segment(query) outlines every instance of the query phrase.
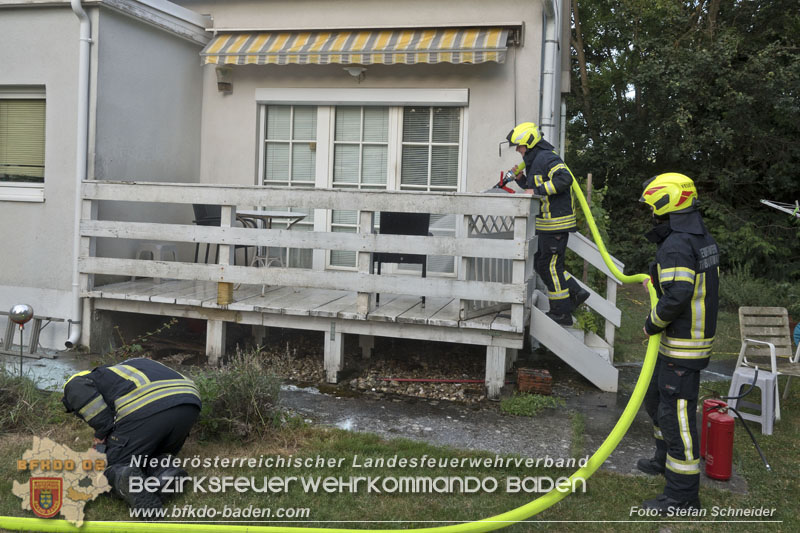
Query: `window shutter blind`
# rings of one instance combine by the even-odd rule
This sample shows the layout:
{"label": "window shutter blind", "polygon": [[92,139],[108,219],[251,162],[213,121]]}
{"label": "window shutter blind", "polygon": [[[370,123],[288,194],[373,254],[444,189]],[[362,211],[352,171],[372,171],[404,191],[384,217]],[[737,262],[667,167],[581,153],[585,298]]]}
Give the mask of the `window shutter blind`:
{"label": "window shutter blind", "polygon": [[268,143],[266,147],[265,178],[268,181],[287,181],[289,170],[289,144],[279,143]]}
{"label": "window shutter blind", "polygon": [[458,180],[458,156],[459,150],[457,146],[432,146],[431,176],[431,187],[456,187]]}
{"label": "window shutter blind", "polygon": [[433,112],[433,126],[432,141],[435,143],[459,143],[460,110],[457,108],[446,108],[435,108]]}
{"label": "window shutter blind", "polygon": [[314,181],[316,165],[316,152],[311,151],[309,143],[296,143],[293,145],[292,162],[292,182],[310,182],[312,187]]}
{"label": "window shutter blind", "polygon": [[402,153],[401,180],[401,186],[417,186],[426,187],[428,175],[428,157],[429,147],[425,146],[403,146]]}
{"label": "window shutter blind", "polygon": [[384,143],[388,142],[388,133],[389,109],[385,107],[366,107],[364,110],[364,127],[363,140],[366,142],[371,142]]}
{"label": "window shutter blind", "polygon": [[424,107],[420,108],[412,107],[405,107],[403,115],[403,142],[416,142],[425,143],[429,142],[429,134],[430,108]]}
{"label": "window shutter blind", "polygon": [[336,107],[335,136],[335,141],[345,141],[358,142],[361,138],[361,111],[359,107],[343,107]]}
{"label": "window shutter blind", "polygon": [[289,140],[290,118],[291,111],[290,106],[268,106],[267,111],[267,140]]}
{"label": "window shutter blind", "polygon": [[384,145],[364,145],[362,157],[362,184],[366,185],[383,186],[384,189],[387,182],[388,148]]}
{"label": "window shutter blind", "polygon": [[359,145],[354,145],[340,144],[335,146],[334,151],[334,175],[333,173],[334,184],[347,183],[358,184],[359,156]]}
{"label": "window shutter blind", "polygon": [[293,140],[301,140],[312,141],[316,139],[316,129],[317,109],[313,106],[296,106],[294,109]]}
{"label": "window shutter blind", "polygon": [[24,181],[42,181],[44,177],[45,135],[45,114],[46,109],[45,100],[41,99],[9,99],[0,101],[0,179],[7,178]]}

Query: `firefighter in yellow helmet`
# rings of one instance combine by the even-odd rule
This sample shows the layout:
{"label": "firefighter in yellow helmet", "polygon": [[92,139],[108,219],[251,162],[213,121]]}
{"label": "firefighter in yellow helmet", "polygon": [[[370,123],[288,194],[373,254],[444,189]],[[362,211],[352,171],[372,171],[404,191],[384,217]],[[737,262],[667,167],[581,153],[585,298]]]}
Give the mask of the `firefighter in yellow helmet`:
{"label": "firefighter in yellow helmet", "polygon": [[639,460],[636,468],[650,475],[665,475],[666,485],[662,494],[643,503],[644,507],[663,513],[683,509],[699,509],[699,445],[696,420],[700,373],[708,364],[717,321],[720,253],[717,244],[707,230],[697,209],[697,192],[694,182],[686,176],[678,173],[665,173],[645,182],[640,201],[651,207],[653,215],[653,227],[645,237],[657,245],[655,261],[650,268],[650,279],[660,299],[645,321],[644,330],[647,335],[661,334],[660,349],[654,372],[644,400],[645,409],[653,421],[656,450],[653,458]]}
{"label": "firefighter in yellow helmet", "polygon": [[94,429],[95,447],[106,454],[108,467],[104,473],[115,494],[125,500],[132,508],[157,509],[162,506],[161,497],[167,495],[145,490],[131,490],[130,478],[154,478],[159,489],[171,478],[187,476],[186,472],[176,464],[172,458],[181,448],[200,412],[201,400],[195,384],[189,379],[160,363],[149,359],[135,358],[113,365],[102,366],[75,374],[65,384],[62,402],[67,410],[86,422]]}
{"label": "firefighter in yellow helmet", "polygon": [[547,315],[558,324],[570,326],[574,323],[570,314],[590,296],[565,270],[564,262],[569,233],[576,231],[576,219],[571,186],[574,178],[571,172],[555,151],[553,146],[544,140],[536,124],[532,122],[524,122],[512,129],[506,139],[523,156],[523,165],[514,168],[519,169],[517,184],[527,192],[541,196],[541,209],[534,222],[538,236],[538,246],[534,262],[535,270],[547,287],[550,309]]}

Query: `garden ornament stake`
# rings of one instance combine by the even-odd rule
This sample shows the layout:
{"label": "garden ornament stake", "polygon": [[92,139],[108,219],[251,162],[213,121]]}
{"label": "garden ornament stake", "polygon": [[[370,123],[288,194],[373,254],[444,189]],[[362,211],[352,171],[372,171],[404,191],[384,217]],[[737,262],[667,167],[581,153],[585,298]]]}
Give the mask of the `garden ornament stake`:
{"label": "garden ornament stake", "polygon": [[23,336],[24,324],[31,320],[34,313],[32,307],[26,304],[18,304],[13,306],[9,312],[9,319],[19,325],[20,337],[20,377],[22,376],[23,370]]}

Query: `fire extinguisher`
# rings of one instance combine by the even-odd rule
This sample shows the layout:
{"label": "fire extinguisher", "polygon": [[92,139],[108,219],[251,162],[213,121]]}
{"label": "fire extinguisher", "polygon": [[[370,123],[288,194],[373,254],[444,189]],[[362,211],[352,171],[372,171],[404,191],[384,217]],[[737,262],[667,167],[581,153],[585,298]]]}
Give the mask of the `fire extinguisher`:
{"label": "fire extinguisher", "polygon": [[745,392],[737,396],[730,396],[717,399],[712,398],[703,400],[703,408],[700,450],[701,456],[706,458],[706,474],[713,479],[726,480],[731,478],[733,445],[735,422],[734,418],[727,413],[731,411],[737,416],[749,435],[768,471],[772,470],[749,427],[736,409],[726,404],[723,400],[739,400],[751,392],[757,380],[758,368],[755,368],[753,381]]}
{"label": "fire extinguisher", "polygon": [[727,407],[726,403],[719,399],[709,398],[702,401],[702,424],[701,429],[700,452],[701,458],[706,458],[707,442],[708,415],[718,408]]}
{"label": "fire extinguisher", "polygon": [[705,472],[711,479],[726,480],[731,477],[732,465],[733,444],[735,421],[733,417],[727,414],[728,406],[723,402],[718,402],[719,404],[709,411],[703,429],[707,434],[705,457],[706,461]]}

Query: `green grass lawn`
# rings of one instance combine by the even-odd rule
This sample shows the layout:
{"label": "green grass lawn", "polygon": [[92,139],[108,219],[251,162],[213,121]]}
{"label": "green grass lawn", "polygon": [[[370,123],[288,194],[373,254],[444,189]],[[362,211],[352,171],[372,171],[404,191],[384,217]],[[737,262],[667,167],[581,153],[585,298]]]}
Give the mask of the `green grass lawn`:
{"label": "green grass lawn", "polygon": [[[541,476],[568,476],[573,469],[506,467],[357,468],[353,464],[354,458],[423,457],[454,459],[491,457],[495,455],[432,446],[403,439],[385,440],[375,436],[292,423],[268,434],[265,438],[243,442],[233,437],[208,441],[190,438],[180,455],[200,458],[282,456],[343,459],[342,467],[274,468],[189,468],[193,476],[275,477],[308,476],[347,478],[354,476],[388,477],[410,476],[495,478],[500,484],[495,492],[414,494],[410,493],[369,494],[362,485],[356,493],[305,492],[297,483],[284,492],[265,494],[252,492],[198,493],[177,495],[165,507],[206,506],[220,510],[225,506],[309,509],[310,527],[348,527],[362,529],[405,529],[438,525],[436,521],[472,521],[502,513],[534,500],[539,494],[507,493],[504,485],[510,477]],[[660,492],[664,478],[622,475],[601,470],[587,481],[585,493],[574,494],[526,522],[508,527],[507,531],[735,531],[800,531],[798,492],[800,441],[800,385],[794,382],[788,399],[782,401],[782,417],[772,436],[762,436],[758,425],[750,424],[774,471],[767,472],[744,429],[737,423],[734,452],[734,469],[747,480],[747,495],[702,487],[700,497],[709,514],[698,523],[655,522],[653,518],[630,517],[631,507]],[[25,482],[30,474],[16,471],[16,461],[30,445],[32,434],[47,436],[78,451],[91,446],[91,429],[75,420],[52,417],[32,430],[2,433],[0,445],[0,516],[32,516],[31,512],[21,511],[19,499],[11,493],[12,480]],[[620,291],[619,304],[623,311],[623,328],[617,332],[617,360],[641,361],[645,340],[640,328],[647,309],[642,287],[627,287]],[[712,522],[711,509],[716,508],[776,508],[773,518],[783,523],[765,523],[763,518],[744,524]],[[716,357],[734,357],[738,349],[738,320],[734,313],[721,313]],[[86,506],[86,520],[130,520],[126,505],[109,497],[101,497]],[[583,415],[572,412],[573,452],[581,453],[585,423]],[[726,394],[728,382],[703,385]]]}

